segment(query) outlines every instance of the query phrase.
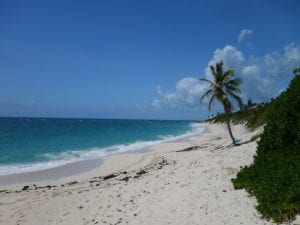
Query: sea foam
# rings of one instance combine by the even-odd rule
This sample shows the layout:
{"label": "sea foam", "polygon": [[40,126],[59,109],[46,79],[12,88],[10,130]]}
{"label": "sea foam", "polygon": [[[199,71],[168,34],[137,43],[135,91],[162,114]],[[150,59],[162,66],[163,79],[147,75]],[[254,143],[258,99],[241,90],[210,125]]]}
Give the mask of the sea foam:
{"label": "sea foam", "polygon": [[124,144],[118,145],[114,145],[107,147],[97,148],[93,148],[78,150],[72,150],[54,154],[52,153],[46,153],[41,156],[48,161],[40,162],[28,163],[12,164],[0,166],[0,175],[16,174],[25,173],[43,170],[61,166],[71,163],[73,163],[84,160],[97,159],[113,155],[138,151],[145,149],[148,149],[153,146],[161,143],[175,141],[179,139],[187,138],[194,135],[205,132],[205,127],[200,123],[190,123],[191,130],[183,134],[175,136],[173,135],[161,135],[158,140],[150,141],[137,141],[133,143],[125,145]]}

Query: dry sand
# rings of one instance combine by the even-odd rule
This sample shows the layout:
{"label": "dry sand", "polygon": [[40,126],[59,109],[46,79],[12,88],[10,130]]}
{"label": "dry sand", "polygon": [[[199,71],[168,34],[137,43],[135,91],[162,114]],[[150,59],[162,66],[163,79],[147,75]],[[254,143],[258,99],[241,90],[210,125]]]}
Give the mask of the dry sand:
{"label": "dry sand", "polygon": [[[22,225],[26,224],[33,225],[60,224],[78,225],[89,224],[116,224],[159,225],[176,224],[181,225],[204,224],[226,224],[230,225],[241,224],[274,224],[269,221],[262,219],[255,209],[256,201],[243,190],[234,190],[230,181],[235,175],[241,166],[248,165],[252,162],[256,147],[256,142],[251,142],[235,147],[231,146],[225,125],[206,124],[211,132],[192,137],[188,140],[184,141],[160,144],[153,147],[153,151],[146,153],[117,155],[106,158],[103,165],[91,171],[81,174],[56,180],[26,185],[18,185],[2,188],[0,194],[0,224],[7,225]],[[248,132],[240,125],[233,127],[233,132],[243,141],[247,141],[256,133],[262,131]],[[200,146],[189,151],[180,151],[193,146]],[[299,218],[291,224],[300,224]]]}

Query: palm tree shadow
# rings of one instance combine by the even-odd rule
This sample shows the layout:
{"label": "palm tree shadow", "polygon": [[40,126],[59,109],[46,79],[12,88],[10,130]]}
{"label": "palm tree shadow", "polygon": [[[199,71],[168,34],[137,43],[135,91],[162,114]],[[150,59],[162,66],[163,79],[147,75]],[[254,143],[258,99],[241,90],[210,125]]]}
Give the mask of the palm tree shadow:
{"label": "palm tree shadow", "polygon": [[241,142],[234,144],[234,146],[238,146],[250,143],[251,142],[253,141],[249,140],[247,141]]}

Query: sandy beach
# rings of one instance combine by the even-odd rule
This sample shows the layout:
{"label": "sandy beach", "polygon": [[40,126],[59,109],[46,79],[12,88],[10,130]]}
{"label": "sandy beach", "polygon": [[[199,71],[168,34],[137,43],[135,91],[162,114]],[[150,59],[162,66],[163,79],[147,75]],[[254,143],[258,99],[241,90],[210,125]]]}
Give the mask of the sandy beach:
{"label": "sandy beach", "polygon": [[[215,124],[204,124],[210,131],[184,140],[165,143],[152,147],[152,151],[141,153],[116,155],[105,158],[103,164],[95,169],[80,174],[49,181],[15,185],[0,188],[0,224],[7,225],[13,225],[68,224],[72,225],[93,224],[134,224],[157,225],[176,224],[181,225],[204,224],[226,224],[230,225],[241,224],[275,224],[262,218],[255,209],[256,200],[243,190],[234,190],[230,180],[235,176],[240,167],[251,164],[256,148],[256,142],[250,142],[235,147],[231,145],[225,125]],[[242,124],[233,127],[233,132],[246,143],[255,134],[262,131],[262,128],[252,132],[247,131]],[[300,224],[299,216],[292,224]]]}

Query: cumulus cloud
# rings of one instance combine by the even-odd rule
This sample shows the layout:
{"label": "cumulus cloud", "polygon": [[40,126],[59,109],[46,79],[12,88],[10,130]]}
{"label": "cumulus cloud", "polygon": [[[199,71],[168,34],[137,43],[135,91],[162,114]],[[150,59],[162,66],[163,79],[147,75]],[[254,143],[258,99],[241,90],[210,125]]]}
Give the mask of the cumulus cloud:
{"label": "cumulus cloud", "polygon": [[300,46],[294,43],[291,44],[284,47],[283,53],[279,52],[275,52],[265,55],[262,60],[263,65],[262,65],[270,77],[271,76],[275,78],[285,77],[288,69],[289,73],[291,71],[296,67],[299,67],[300,61]]}
{"label": "cumulus cloud", "polygon": [[[241,77],[243,81],[241,98],[246,102],[249,98],[255,102],[269,101],[273,97],[275,97],[287,87],[289,82],[293,76],[293,69],[299,67],[300,63],[300,46],[293,43],[286,46],[280,51],[268,53],[263,56],[255,56],[247,57],[238,48],[231,45],[227,45],[223,48],[215,50],[204,71],[204,76],[208,79],[212,79],[209,66],[222,60],[224,63],[224,68],[234,67],[235,76]],[[208,88],[207,83],[201,82],[198,78],[203,77],[203,74],[196,74],[195,77],[185,77],[177,82],[174,91],[165,91],[159,84],[156,89],[157,98],[151,101],[146,101],[140,109],[147,110],[151,109],[163,111],[168,110],[192,111],[203,112],[207,110],[207,105],[203,104],[199,104],[200,97]],[[222,110],[221,105],[216,105],[213,109],[218,110]]]}
{"label": "cumulus cloud", "polygon": [[163,91],[161,87],[159,86],[156,87],[156,92],[158,96],[158,99],[153,100],[152,105],[152,107],[156,109],[167,108],[179,108],[184,107],[188,108],[192,107],[199,106],[199,99],[201,94],[204,93],[205,89],[206,89],[206,85],[200,83],[199,79],[198,79],[191,77],[186,77],[177,82],[175,91],[173,92],[167,92]]}
{"label": "cumulus cloud", "polygon": [[252,34],[253,34],[253,30],[249,29],[245,29],[241,30],[241,31],[238,37],[238,43],[240,43],[248,36]]}
{"label": "cumulus cloud", "polygon": [[225,68],[233,67],[236,75],[241,76],[244,82],[242,89],[243,92],[242,97],[245,99],[250,98],[256,101],[265,101],[277,95],[279,90],[285,87],[293,75],[292,70],[300,65],[300,46],[293,43],[292,44],[285,46],[282,51],[269,53],[261,57],[245,57],[241,51],[231,45],[227,45],[222,49],[217,49],[214,53],[205,70],[206,77],[211,78],[209,66],[212,65],[222,60]]}
{"label": "cumulus cloud", "polygon": [[259,74],[260,70],[260,68],[256,65],[252,65],[250,66],[245,66],[242,70],[242,74],[246,76],[251,75],[257,76]]}
{"label": "cumulus cloud", "polygon": [[211,77],[211,72],[209,67],[210,65],[214,65],[218,62],[223,61],[224,65],[225,68],[232,67],[237,68],[241,67],[241,66],[245,60],[243,53],[238,50],[234,47],[230,45],[226,45],[223,49],[216,49],[211,60],[209,60],[207,68],[205,69],[205,73],[206,77],[210,79]]}

